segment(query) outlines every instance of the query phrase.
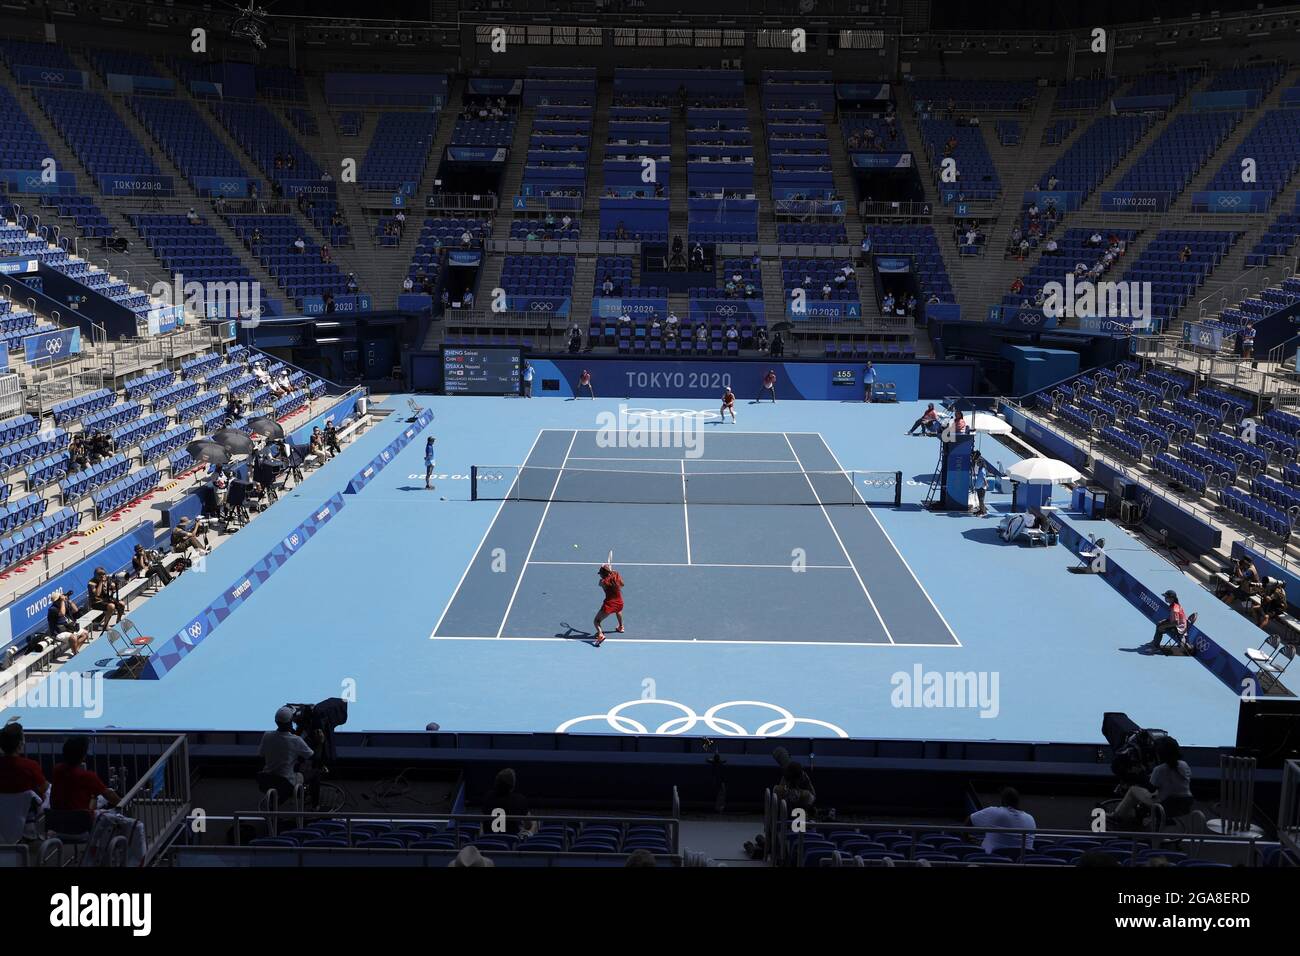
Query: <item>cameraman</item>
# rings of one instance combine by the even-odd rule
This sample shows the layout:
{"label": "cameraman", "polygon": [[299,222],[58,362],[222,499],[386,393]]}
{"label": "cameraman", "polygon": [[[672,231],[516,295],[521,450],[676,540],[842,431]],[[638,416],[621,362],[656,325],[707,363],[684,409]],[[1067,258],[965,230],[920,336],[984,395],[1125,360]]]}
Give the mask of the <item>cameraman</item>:
{"label": "cameraman", "polygon": [[169,571],[162,565],[160,556],[157,551],[150,549],[146,550],[143,545],[135,544],[132,562],[133,571],[138,577],[155,579],[160,587],[166,586],[173,579]]}
{"label": "cameraman", "polygon": [[324,740],[324,733],[318,729],[310,733],[307,740],[294,730],[295,708],[286,705],[279,708],[274,715],[276,731],[264,733],[259,749],[259,755],[265,760],[261,773],[286,781],[289,791],[304,783],[304,774],[296,769],[300,760],[310,761],[316,753]]}

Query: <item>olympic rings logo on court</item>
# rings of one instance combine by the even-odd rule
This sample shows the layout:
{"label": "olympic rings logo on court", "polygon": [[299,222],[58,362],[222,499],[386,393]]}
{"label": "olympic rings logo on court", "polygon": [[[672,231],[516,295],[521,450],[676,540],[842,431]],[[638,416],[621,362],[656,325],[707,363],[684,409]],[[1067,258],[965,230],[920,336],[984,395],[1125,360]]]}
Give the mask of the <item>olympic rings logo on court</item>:
{"label": "olympic rings logo on court", "polygon": [[[613,707],[605,713],[577,717],[564,722],[556,729],[555,733],[567,733],[576,725],[586,722],[604,720],[610,728],[624,734],[680,735],[692,731],[701,721],[713,733],[723,736],[738,737],[756,737],[781,736],[790,732],[796,725],[805,724],[824,728],[843,739],[849,735],[841,728],[831,723],[811,718],[795,717],[788,709],[772,703],[748,700],[735,700],[714,705],[702,715],[698,714],[690,706],[668,699],[646,698],[626,701]],[[776,713],[777,717],[760,725],[751,734],[745,727],[733,720],[718,715],[722,710],[736,707],[751,707],[764,708]],[[638,705],[658,705],[679,709],[682,715],[665,721],[652,730],[644,723],[626,715],[624,711]]]}
{"label": "olympic rings logo on court", "polygon": [[623,413],[628,420],[635,418],[652,419],[707,419],[716,417],[717,413],[713,411],[698,409],[664,409],[642,408],[626,408]]}

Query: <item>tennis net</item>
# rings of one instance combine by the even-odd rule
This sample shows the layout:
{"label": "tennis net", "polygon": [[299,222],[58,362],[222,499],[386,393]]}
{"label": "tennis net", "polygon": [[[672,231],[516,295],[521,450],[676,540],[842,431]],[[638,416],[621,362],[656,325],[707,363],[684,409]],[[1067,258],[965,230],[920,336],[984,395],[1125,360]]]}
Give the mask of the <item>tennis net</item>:
{"label": "tennis net", "polygon": [[534,466],[498,466],[476,465],[471,468],[471,500],[503,500],[587,503],[761,505],[901,505],[902,472],[874,471],[800,471],[686,472],[589,469]]}

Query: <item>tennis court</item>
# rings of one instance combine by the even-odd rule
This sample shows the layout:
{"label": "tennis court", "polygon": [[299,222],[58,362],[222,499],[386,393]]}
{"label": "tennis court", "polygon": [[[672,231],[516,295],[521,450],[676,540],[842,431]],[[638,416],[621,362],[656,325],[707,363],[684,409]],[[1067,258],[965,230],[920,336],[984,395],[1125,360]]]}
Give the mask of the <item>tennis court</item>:
{"label": "tennis court", "polygon": [[898,507],[898,473],[844,471],[820,434],[804,432],[738,432],[713,422],[694,447],[645,447],[600,430],[543,430],[521,464],[476,467],[477,506],[499,510],[433,631],[434,639],[590,641],[593,636],[592,617],[601,600],[595,571],[612,550],[625,582],[627,632],[612,638],[630,642],[955,646],[959,642],[873,513],[877,507]]}

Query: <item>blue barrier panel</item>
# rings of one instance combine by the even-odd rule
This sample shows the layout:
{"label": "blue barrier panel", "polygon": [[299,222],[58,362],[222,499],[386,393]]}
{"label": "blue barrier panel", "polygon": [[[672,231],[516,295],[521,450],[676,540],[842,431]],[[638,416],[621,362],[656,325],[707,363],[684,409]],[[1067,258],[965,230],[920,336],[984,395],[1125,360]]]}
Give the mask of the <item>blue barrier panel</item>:
{"label": "blue barrier panel", "polygon": [[124,93],[129,94],[139,92],[172,93],[176,87],[175,81],[167,78],[151,76],[142,76],[114,73],[110,73],[106,75],[106,84],[111,92]]}
{"label": "blue barrier panel", "polygon": [[1055,329],[1059,323],[1058,317],[1051,315],[1045,315],[1041,309],[1026,309],[998,306],[991,306],[988,311],[988,321],[994,323],[1010,327],[1030,329]]}
{"label": "blue barrier panel", "polygon": [[193,179],[194,186],[201,196],[219,196],[231,198],[247,198],[250,194],[250,183],[254,181],[246,177],[227,177],[197,176]]}
{"label": "blue barrier panel", "polygon": [[1271,194],[1262,190],[1242,190],[1234,191],[1195,191],[1192,195],[1192,206],[1194,211],[1216,213],[1246,213],[1267,212]]}
{"label": "blue barrier panel", "polygon": [[1050,455],[1080,469],[1085,468],[1088,457],[1087,453],[1068,440],[1043,427],[1015,407],[1003,404],[1000,411],[1014,429],[1026,438],[1034,445]]}
{"label": "blue barrier panel", "polygon": [[1113,99],[1112,104],[1117,112],[1132,111],[1163,110],[1171,108],[1174,104],[1176,96],[1172,93],[1143,96],[1119,97]]}
{"label": "blue barrier panel", "polygon": [[401,293],[398,297],[397,307],[399,311],[413,311],[417,312],[430,310],[432,306],[432,296],[421,293]]}
{"label": "blue barrier panel", "polygon": [[1211,110],[1246,109],[1255,107],[1261,100],[1263,96],[1262,90],[1240,90],[1236,91],[1201,92],[1192,94],[1191,105],[1194,110]]}
{"label": "blue barrier panel", "polygon": [[911,168],[914,163],[913,154],[909,152],[852,152],[849,157],[854,168]]}
{"label": "blue barrier panel", "polygon": [[[372,307],[371,295],[366,294],[336,296],[334,302],[334,313],[354,313],[371,311]],[[305,296],[303,300],[303,315],[321,315],[326,314],[323,296]]]}
{"label": "blue barrier panel", "polygon": [[836,87],[836,95],[838,99],[852,101],[866,101],[889,100],[891,95],[891,88],[889,84],[838,83]]}
{"label": "blue barrier panel", "polygon": [[32,170],[2,169],[0,173],[0,179],[10,192],[31,193],[53,193],[70,192],[76,190],[76,174],[69,172],[56,172],[54,182],[46,182],[42,169]]}
{"label": "blue barrier panel", "polygon": [[747,316],[751,320],[762,319],[765,313],[762,299],[690,299],[690,318],[694,322],[716,318],[725,322],[737,320]]}
{"label": "blue barrier panel", "polygon": [[634,235],[640,232],[667,233],[669,228],[669,199],[643,199],[601,198],[600,203],[600,231],[614,231],[621,222],[630,234]]}
{"label": "blue barrier panel", "polygon": [[961,316],[960,306],[956,303],[929,303],[923,305],[925,318],[940,321],[959,321]]}
{"label": "blue barrier panel", "polygon": [[22,276],[28,273],[36,273],[39,269],[39,260],[20,257],[0,260],[0,275],[11,275]]}
{"label": "blue barrier panel", "polygon": [[1285,107],[1300,106],[1300,84],[1283,90],[1280,103]]}
{"label": "blue barrier panel", "polygon": [[482,77],[470,77],[467,82],[469,92],[474,95],[499,96],[517,96],[522,94],[524,82],[520,79],[513,79]]}
{"label": "blue barrier panel", "polygon": [[662,318],[666,315],[669,301],[665,298],[646,298],[602,297],[598,296],[593,299],[592,315],[596,317],[617,319],[625,313],[633,318],[657,315]]}
{"label": "blue barrier panel", "polygon": [[566,317],[570,314],[571,304],[571,299],[567,297],[521,296],[506,296],[507,310]]}
{"label": "blue barrier panel", "polygon": [[184,324],[184,308],[177,306],[152,307],[147,316],[149,334],[156,335],[172,331]]}
{"label": "blue barrier panel", "polygon": [[412,442],[415,438],[433,419],[433,413],[427,409],[418,414],[415,422],[408,425],[401,433],[398,438],[385,447],[371,462],[350,480],[345,490],[344,494],[355,494],[362,490],[369,482],[393,460],[402,449]]}
{"label": "blue barrier panel", "polygon": [[[615,359],[594,361],[589,356],[578,359],[529,359],[543,388],[537,394],[571,399],[579,376],[584,369],[591,371],[596,394],[640,397],[718,399],[724,387],[732,387],[739,400],[758,398],[763,376],[770,368],[778,374],[776,389],[779,399],[820,400],[861,399],[863,362],[795,362],[732,360],[672,361]],[[877,384],[894,383],[900,403],[918,399],[920,368],[916,363],[875,363]]]}
{"label": "blue barrier panel", "polygon": [[480,265],[482,261],[482,252],[478,250],[456,250],[455,249],[447,251],[447,261],[449,266],[462,267],[476,267]]}
{"label": "blue barrier panel", "polygon": [[95,568],[102,565],[113,574],[130,565],[135,544],[140,544],[147,548],[154,545],[154,529],[152,521],[146,520],[139,523],[127,533],[87,556],[66,570],[16,598],[13,603],[0,614],[0,654],[12,644],[23,643],[34,634],[43,633],[47,625],[46,614],[54,591],[66,591],[78,600],[84,595]]}
{"label": "blue barrier panel", "polygon": [[806,321],[810,320],[827,321],[836,321],[861,318],[862,309],[861,303],[856,301],[828,301],[816,300],[811,297],[813,291],[808,289],[810,293],[801,310],[797,311],[793,302],[786,302],[786,316],[793,321]]}
{"label": "blue barrier panel", "polygon": [[1222,347],[1223,333],[1221,328],[1200,323],[1186,322],[1183,328],[1183,341],[1199,348],[1204,348],[1216,352]]}
{"label": "blue barrier panel", "polygon": [[1059,211],[1073,211],[1080,208],[1083,196],[1082,191],[1060,190],[1031,190],[1023,193],[1023,202],[1025,206],[1036,204],[1042,209],[1054,204]]}
{"label": "blue barrier panel", "polygon": [[88,89],[88,75],[79,70],[27,65],[17,65],[12,68],[19,84]]}
{"label": "blue barrier panel", "polygon": [[205,80],[192,80],[189,85],[190,92],[197,97],[221,97],[223,94],[223,88],[221,83]]}
{"label": "blue barrier panel", "polygon": [[154,652],[138,676],[143,679],[160,679],[172,670],[219,627],[225,620],[335,516],[344,505],[343,495],[335,492],[239,579],[227,588],[184,627],[169,639],[154,647]]}
{"label": "blue barrier panel", "polygon": [[105,174],[97,177],[100,190],[104,195],[121,196],[161,196],[174,194],[174,178],[170,176],[156,175],[135,176],[115,174]]}
{"label": "blue barrier panel", "polygon": [[1107,211],[1138,212],[1167,211],[1170,198],[1168,193],[1151,191],[1103,191],[1100,196],[1100,208]]}
{"label": "blue barrier panel", "polygon": [[503,147],[489,147],[447,146],[447,158],[456,162],[483,163],[497,164],[506,162],[508,150]]}
{"label": "blue barrier panel", "polygon": [[80,353],[80,328],[68,328],[34,334],[23,338],[23,345],[26,362],[32,363],[40,360],[59,359]]}
{"label": "blue barrier panel", "polygon": [[446,74],[417,74],[404,72],[395,74],[371,73],[326,72],[324,82],[326,100],[332,104],[355,105],[384,104],[431,105],[440,106],[445,101],[448,91],[448,80]]}

